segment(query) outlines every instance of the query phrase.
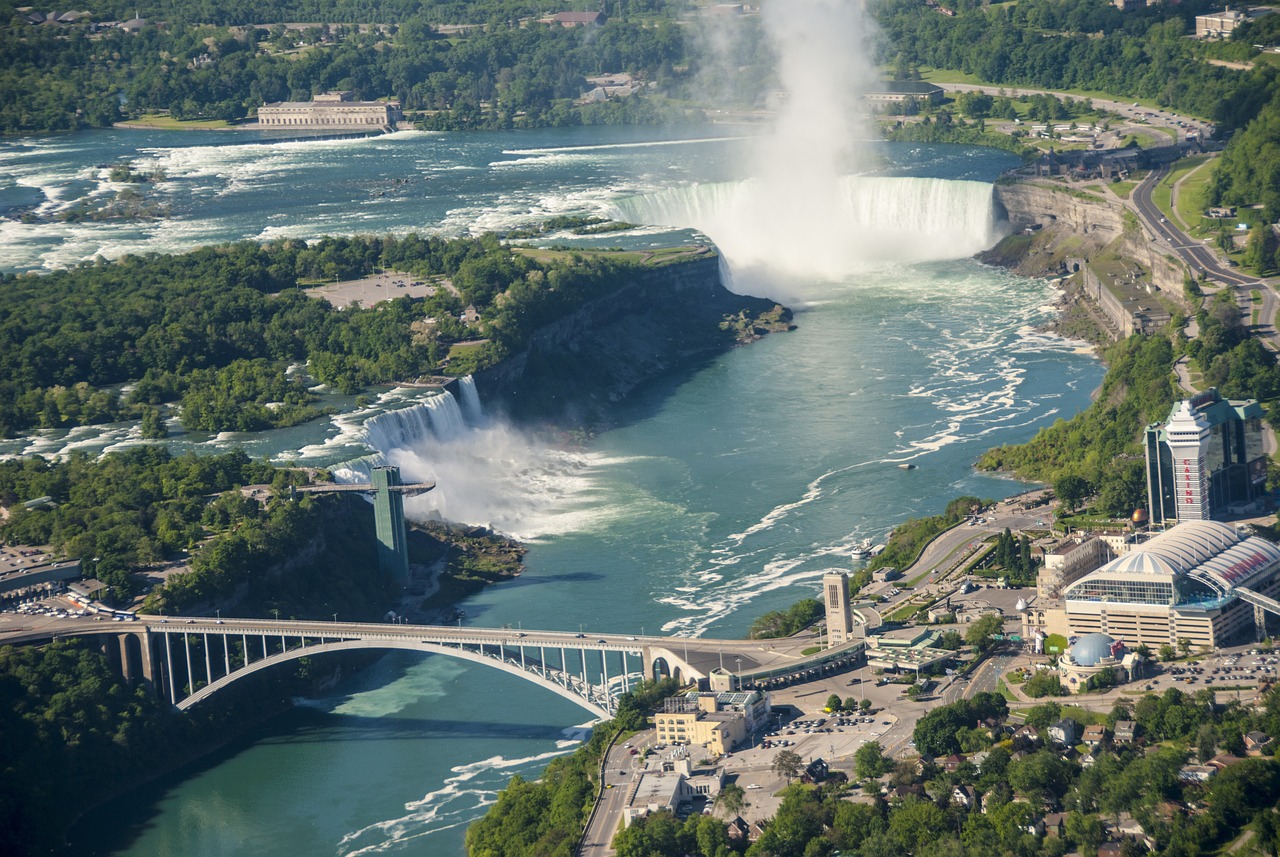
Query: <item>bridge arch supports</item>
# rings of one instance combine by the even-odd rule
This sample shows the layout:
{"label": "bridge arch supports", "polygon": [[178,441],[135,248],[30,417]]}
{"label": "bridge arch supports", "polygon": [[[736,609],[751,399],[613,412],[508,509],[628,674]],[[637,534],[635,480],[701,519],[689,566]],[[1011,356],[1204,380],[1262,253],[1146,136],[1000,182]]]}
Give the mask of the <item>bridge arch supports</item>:
{"label": "bridge arch supports", "polygon": [[355,650],[381,650],[394,649],[446,655],[499,669],[542,686],[587,710],[600,719],[610,719],[614,703],[604,688],[580,682],[579,677],[563,669],[522,666],[509,650],[504,657],[457,647],[404,639],[365,640],[359,639],[335,639],[312,643],[294,648],[282,648],[216,678],[184,698],[174,702],[181,711],[192,707],[238,679],[285,662],[328,652]]}

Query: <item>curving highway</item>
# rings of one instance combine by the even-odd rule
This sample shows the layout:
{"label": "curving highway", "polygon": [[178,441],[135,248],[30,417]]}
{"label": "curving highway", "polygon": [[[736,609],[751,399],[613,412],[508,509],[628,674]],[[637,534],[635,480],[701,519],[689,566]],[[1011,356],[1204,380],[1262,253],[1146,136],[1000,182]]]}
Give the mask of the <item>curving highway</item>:
{"label": "curving highway", "polygon": [[1132,200],[1134,208],[1154,239],[1162,242],[1197,275],[1205,275],[1236,290],[1238,303],[1246,313],[1251,313],[1254,307],[1250,292],[1257,289],[1264,299],[1259,309],[1259,324],[1254,333],[1273,350],[1280,350],[1275,321],[1280,302],[1275,292],[1265,281],[1240,273],[1224,264],[1214,249],[1206,243],[1191,238],[1172,222],[1166,219],[1151,198],[1154,188],[1171,172],[1168,164],[1154,169],[1133,189]]}

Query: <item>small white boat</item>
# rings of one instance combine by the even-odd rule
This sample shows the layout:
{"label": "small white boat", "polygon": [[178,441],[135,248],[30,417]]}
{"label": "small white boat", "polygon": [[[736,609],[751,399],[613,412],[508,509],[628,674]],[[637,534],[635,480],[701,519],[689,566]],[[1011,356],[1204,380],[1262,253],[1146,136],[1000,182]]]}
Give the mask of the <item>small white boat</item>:
{"label": "small white boat", "polygon": [[851,554],[854,559],[864,559],[871,556],[874,545],[870,538],[865,538],[852,549]]}
{"label": "small white boat", "polygon": [[897,466],[901,469],[908,470],[913,470],[918,468],[916,464],[907,462],[909,463],[902,463]]}

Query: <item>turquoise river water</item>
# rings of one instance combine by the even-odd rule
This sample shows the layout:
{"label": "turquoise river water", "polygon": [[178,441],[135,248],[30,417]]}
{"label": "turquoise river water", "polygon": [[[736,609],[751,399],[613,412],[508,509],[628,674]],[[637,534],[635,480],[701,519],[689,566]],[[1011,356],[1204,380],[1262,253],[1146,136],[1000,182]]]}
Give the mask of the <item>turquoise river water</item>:
{"label": "turquoise river water", "polygon": [[[177,436],[175,447],[214,450],[238,445],[276,460],[335,465],[373,450],[441,488],[408,504],[408,512],[494,525],[531,543],[525,575],[465,602],[468,623],[640,633],[739,635],[756,615],[816,593],[824,568],[850,568],[849,547],[866,536],[881,537],[906,517],[936,513],[955,495],[1006,496],[1023,486],[971,469],[984,448],[1027,439],[1039,428],[1086,406],[1103,370],[1081,345],[1035,332],[1051,311],[1053,287],[981,265],[967,258],[998,238],[989,184],[1012,160],[1003,152],[951,146],[874,146],[875,168],[839,181],[837,213],[806,229],[815,249],[799,255],[743,236],[742,212],[761,207],[739,166],[750,135],[722,128],[586,129],[480,134],[401,133],[371,140],[249,143],[234,134],[104,132],[0,142],[0,263],[8,270],[39,270],[127,252],[173,251],[211,241],[413,229],[450,234],[510,226],[563,212],[605,213],[649,226],[593,240],[602,245],[648,246],[698,239],[695,227],[725,248],[733,288],[779,298],[795,308],[798,330],[730,351],[690,376],[653,384],[625,406],[616,427],[575,451],[547,448],[500,421],[465,408],[466,423],[434,421],[419,390],[385,390],[375,405],[291,431],[253,436]],[[465,830],[513,773],[535,778],[548,759],[577,745],[588,715],[562,699],[505,674],[447,658],[387,657],[324,699],[300,700],[296,710],[208,760],[93,813],[78,829],[74,853],[108,855],[460,855]],[[154,221],[65,221],[59,212],[100,208],[119,191],[105,176],[118,160],[165,177],[142,192],[165,217]],[[114,426],[12,441],[0,453],[117,448],[138,441],[133,426]]]}

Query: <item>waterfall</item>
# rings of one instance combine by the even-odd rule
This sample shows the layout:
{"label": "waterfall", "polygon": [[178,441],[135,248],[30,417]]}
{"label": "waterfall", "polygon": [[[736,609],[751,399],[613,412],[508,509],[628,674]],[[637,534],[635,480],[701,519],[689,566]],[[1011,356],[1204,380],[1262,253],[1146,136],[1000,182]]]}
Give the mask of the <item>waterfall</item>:
{"label": "waterfall", "polygon": [[[380,414],[366,421],[363,426],[367,443],[376,450],[386,453],[391,450],[410,447],[428,438],[442,443],[458,439],[467,431],[468,421],[454,396],[446,391],[421,403]],[[470,395],[475,396],[474,385]],[[479,408],[478,397],[474,407]],[[464,400],[468,397],[464,387]]]}
{"label": "waterfall", "polygon": [[484,421],[484,413],[473,377],[469,375],[459,379],[459,389],[461,396],[461,405],[463,414],[470,425],[481,425]]}
{"label": "waterfall", "polygon": [[460,378],[456,397],[447,391],[410,406],[385,412],[364,421],[362,429],[372,453],[343,463],[334,469],[335,478],[343,482],[368,482],[373,467],[386,464],[398,466],[405,482],[436,482],[434,491],[406,500],[406,517],[417,520],[436,518],[462,523],[488,526],[527,541],[551,533],[580,529],[585,509],[599,505],[594,498],[583,499],[591,487],[582,475],[587,466],[582,454],[548,447],[497,418],[486,418],[472,378]]}
{"label": "waterfall", "polygon": [[788,273],[838,277],[886,262],[918,262],[966,257],[991,246],[1000,237],[1002,225],[995,220],[991,184],[973,181],[910,177],[848,176],[778,191],[772,184],[753,179],[738,182],[692,185],[618,201],[616,218],[653,225],[694,227],[709,235],[736,269],[760,267]]}

